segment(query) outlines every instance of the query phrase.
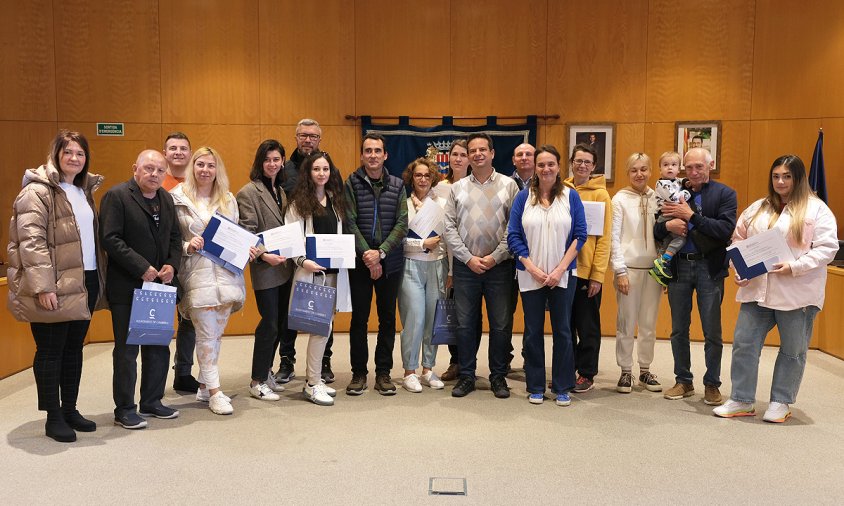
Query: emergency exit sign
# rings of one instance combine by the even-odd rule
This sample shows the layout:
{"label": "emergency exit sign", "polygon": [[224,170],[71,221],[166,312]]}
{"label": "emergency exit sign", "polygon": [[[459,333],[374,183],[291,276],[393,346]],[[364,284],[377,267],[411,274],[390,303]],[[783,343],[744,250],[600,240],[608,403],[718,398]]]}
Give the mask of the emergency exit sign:
{"label": "emergency exit sign", "polygon": [[97,123],[97,136],[124,136],[124,123]]}

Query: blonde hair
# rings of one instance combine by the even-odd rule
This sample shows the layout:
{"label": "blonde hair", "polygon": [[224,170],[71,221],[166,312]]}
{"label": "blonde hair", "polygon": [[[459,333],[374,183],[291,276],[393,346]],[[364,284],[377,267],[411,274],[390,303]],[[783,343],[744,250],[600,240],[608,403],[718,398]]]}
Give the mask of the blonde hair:
{"label": "blonde hair", "polygon": [[628,157],[626,166],[628,171],[632,168],[635,163],[642,160],[650,170],[651,166],[651,161],[650,157],[646,154],[642,152],[638,152],[632,154]]}
{"label": "blonde hair", "polygon": [[231,202],[229,190],[229,182],[223,161],[218,152],[210,147],[204,146],[197,149],[192,156],[190,163],[190,170],[187,171],[184,183],[182,184],[185,195],[193,202],[197,202],[197,183],[194,168],[195,163],[198,158],[205,156],[212,156],[216,163],[216,173],[211,192],[210,211],[218,210],[222,214],[233,219],[233,216],[229,216],[229,209]]}
{"label": "blonde hair", "polygon": [[658,164],[661,167],[663,160],[669,158],[677,158],[678,164],[682,166],[683,160],[681,156],[678,152],[674,151],[666,151],[660,156]]}

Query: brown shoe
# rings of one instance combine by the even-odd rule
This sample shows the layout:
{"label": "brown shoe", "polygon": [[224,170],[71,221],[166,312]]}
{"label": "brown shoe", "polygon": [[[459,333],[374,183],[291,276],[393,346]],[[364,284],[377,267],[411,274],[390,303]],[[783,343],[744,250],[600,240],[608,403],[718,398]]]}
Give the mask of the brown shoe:
{"label": "brown shoe", "polygon": [[715,406],[720,405],[724,402],[718,387],[711,385],[705,385],[705,391],[704,402],[705,404]]}
{"label": "brown shoe", "polygon": [[665,390],[664,397],[666,399],[673,400],[677,400],[694,395],[694,388],[692,384],[675,383],[675,385],[666,391]]}
{"label": "brown shoe", "polygon": [[457,379],[459,372],[459,364],[449,364],[448,368],[444,373],[439,376],[442,381],[451,381]]}

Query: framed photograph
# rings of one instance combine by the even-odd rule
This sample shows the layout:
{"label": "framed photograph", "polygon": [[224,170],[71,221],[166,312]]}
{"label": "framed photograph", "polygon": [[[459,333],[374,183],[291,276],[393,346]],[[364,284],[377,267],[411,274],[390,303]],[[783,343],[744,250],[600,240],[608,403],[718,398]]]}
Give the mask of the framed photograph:
{"label": "framed photograph", "polygon": [[721,121],[684,121],[674,123],[677,134],[676,139],[675,150],[683,157],[687,151],[693,148],[700,147],[708,150],[712,155],[715,165],[713,173],[719,173],[720,168],[721,126]]}
{"label": "framed photograph", "polygon": [[562,155],[568,160],[575,145],[580,144],[587,144],[594,148],[597,154],[596,166],[593,175],[604,175],[608,183],[612,182],[614,177],[614,170],[613,172],[615,150],[614,137],[615,123],[573,123],[567,125],[568,151]]}

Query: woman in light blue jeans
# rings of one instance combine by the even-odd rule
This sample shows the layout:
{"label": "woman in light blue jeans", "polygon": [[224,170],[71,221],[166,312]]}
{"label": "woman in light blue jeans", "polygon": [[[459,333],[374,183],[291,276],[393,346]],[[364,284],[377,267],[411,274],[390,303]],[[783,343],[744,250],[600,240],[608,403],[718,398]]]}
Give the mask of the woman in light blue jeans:
{"label": "woman in light blue jeans", "polygon": [[[445,290],[450,286],[449,265],[445,242],[441,240],[443,225],[442,209],[445,205],[446,199],[432,191],[439,179],[438,165],[425,158],[418,158],[408,165],[403,174],[404,184],[412,190],[408,202],[408,234],[404,242],[405,266],[398,301],[401,321],[403,329],[401,335],[401,349],[404,372],[403,386],[406,390],[416,393],[421,392],[423,384],[434,389],[442,389],[445,385],[432,370],[435,364],[437,347],[431,344],[432,328],[437,299],[445,297]],[[432,221],[424,218],[429,212],[439,213],[440,217],[436,222],[433,230],[427,233],[423,223]],[[420,347],[422,356],[422,375],[416,375],[420,360]]]}
{"label": "woman in light blue jeans", "polygon": [[763,417],[764,421],[778,423],[786,421],[791,415],[789,405],[795,402],[805,368],[806,357],[815,317],[823,306],[828,264],[832,261],[838,249],[837,226],[835,217],[826,204],[814,195],[808,185],[805,167],[801,159],[793,155],[786,155],[776,159],[772,164],[768,181],[768,196],[753,203],[740,215],[733,236],[734,245],[763,232],[774,230],[782,234],[794,259],[775,263],[767,273],[745,280],[736,272],[735,279],[739,287],[736,298],[742,303],[735,329],[731,369],[732,389],[730,400],[713,411],[716,416],[725,417],[754,416],[759,358],[766,335],[775,325],[778,329],[781,342],[774,369],[769,406]]}

